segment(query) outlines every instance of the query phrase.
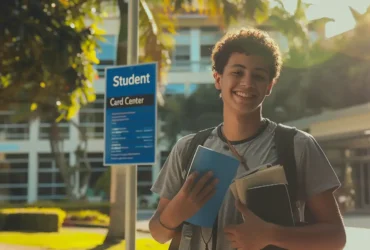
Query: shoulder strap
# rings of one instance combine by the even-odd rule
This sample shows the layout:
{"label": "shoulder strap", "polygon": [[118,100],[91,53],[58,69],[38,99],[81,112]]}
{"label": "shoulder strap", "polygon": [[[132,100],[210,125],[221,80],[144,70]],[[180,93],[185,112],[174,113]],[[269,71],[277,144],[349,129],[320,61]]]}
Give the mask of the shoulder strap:
{"label": "shoulder strap", "polygon": [[203,145],[204,143],[211,133],[215,127],[211,127],[197,132],[191,140],[189,145],[187,149],[184,153],[182,157],[181,166],[182,164],[182,171],[188,172],[187,171],[189,170],[191,162],[198,145]]}
{"label": "shoulder strap", "polygon": [[[295,156],[294,137],[298,131],[295,127],[290,127],[282,124],[278,124],[275,133],[275,144],[277,149],[278,159],[278,163],[284,166],[285,172],[288,183],[288,187],[292,208],[293,213],[300,213],[297,209],[296,203],[298,199],[297,195],[298,185],[297,167],[296,165]],[[313,214],[311,210],[305,205],[304,212],[304,222],[297,225],[304,225],[314,223],[315,219]]]}
{"label": "shoulder strap", "polygon": [[294,127],[290,127],[282,124],[278,124],[275,131],[275,142],[278,158],[278,164],[283,165],[288,183],[288,188],[290,196],[290,200],[292,201],[292,210],[295,211],[296,209],[295,203],[297,200],[297,190],[298,186],[297,179],[297,173],[295,157],[294,150],[294,137],[298,130]]}
{"label": "shoulder strap", "polygon": [[[197,132],[191,140],[187,148],[182,156],[181,161],[182,171],[186,173],[187,173],[190,167],[191,162],[198,145],[203,145],[211,133],[214,128],[215,127],[211,127]],[[178,250],[179,248],[180,243],[181,239],[181,234],[182,226],[180,226],[180,231],[176,232],[174,237],[173,238],[169,247],[169,250]]]}

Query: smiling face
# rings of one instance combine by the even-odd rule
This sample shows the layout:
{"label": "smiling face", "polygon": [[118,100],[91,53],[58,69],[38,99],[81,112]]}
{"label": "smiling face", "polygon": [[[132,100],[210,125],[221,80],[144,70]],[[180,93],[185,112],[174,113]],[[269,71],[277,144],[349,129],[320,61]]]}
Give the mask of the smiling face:
{"label": "smiling face", "polygon": [[214,75],[216,89],[220,90],[223,102],[224,102],[224,108],[226,112],[232,112],[238,115],[244,116],[255,112],[259,112],[261,106],[266,96],[270,95],[272,89],[273,83],[270,76],[269,67],[263,58],[264,57],[253,55],[247,55],[243,53],[238,53],[236,52],[231,54],[227,63],[225,66],[222,74],[215,72]]}

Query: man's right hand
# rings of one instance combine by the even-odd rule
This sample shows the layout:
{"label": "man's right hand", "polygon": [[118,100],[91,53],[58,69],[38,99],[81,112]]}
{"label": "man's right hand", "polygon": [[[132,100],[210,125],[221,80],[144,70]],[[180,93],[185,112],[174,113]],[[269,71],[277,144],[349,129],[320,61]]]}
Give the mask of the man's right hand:
{"label": "man's right hand", "polygon": [[205,174],[197,181],[196,180],[199,175],[197,172],[193,172],[193,173],[189,175],[184,184],[178,193],[171,202],[172,207],[176,212],[176,216],[173,217],[173,222],[178,225],[189,218],[193,216],[208,200],[212,198],[216,191],[216,186],[219,180],[213,177],[213,173],[209,172]]}
{"label": "man's right hand", "polygon": [[176,232],[174,229],[181,225],[186,220],[194,215],[215,193],[218,180],[213,177],[212,173],[204,174],[197,182],[198,176],[197,172],[189,175],[184,184],[175,197],[171,201],[165,198],[161,198],[156,212],[149,223],[149,227],[153,238],[159,242],[164,243],[170,240],[175,236]]}

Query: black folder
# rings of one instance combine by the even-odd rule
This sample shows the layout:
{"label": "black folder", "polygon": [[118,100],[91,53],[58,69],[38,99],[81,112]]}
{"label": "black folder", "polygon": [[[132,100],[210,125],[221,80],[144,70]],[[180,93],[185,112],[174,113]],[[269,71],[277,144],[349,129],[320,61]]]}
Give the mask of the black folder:
{"label": "black folder", "polygon": [[[295,226],[294,218],[291,206],[288,189],[286,184],[273,184],[271,185],[267,185],[252,187],[247,190],[247,206],[251,211],[262,219],[268,222],[279,225],[284,226]],[[265,250],[274,250],[283,249],[275,246],[270,245],[262,249]]]}

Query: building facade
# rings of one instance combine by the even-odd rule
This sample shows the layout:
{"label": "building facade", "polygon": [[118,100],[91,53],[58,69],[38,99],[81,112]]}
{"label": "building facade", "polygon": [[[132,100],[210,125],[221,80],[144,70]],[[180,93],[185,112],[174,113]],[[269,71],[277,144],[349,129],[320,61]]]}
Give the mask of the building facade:
{"label": "building facade", "polygon": [[287,123],[287,124],[306,131],[313,135],[323,149],[339,178],[342,184],[341,188],[336,192],[339,203],[343,211],[351,211],[370,213],[370,103],[364,104],[342,109],[332,111],[328,111],[311,117],[307,117]]}

